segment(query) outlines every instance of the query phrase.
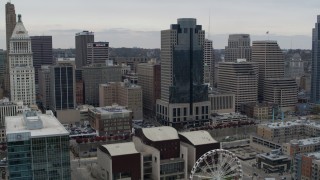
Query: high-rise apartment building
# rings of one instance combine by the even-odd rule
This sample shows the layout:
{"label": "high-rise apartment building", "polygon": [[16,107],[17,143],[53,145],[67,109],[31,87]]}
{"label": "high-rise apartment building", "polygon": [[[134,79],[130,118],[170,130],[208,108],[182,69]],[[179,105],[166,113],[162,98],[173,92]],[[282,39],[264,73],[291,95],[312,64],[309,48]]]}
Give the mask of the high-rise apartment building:
{"label": "high-rise apartment building", "polygon": [[38,84],[38,72],[42,65],[52,65],[53,63],[52,41],[52,36],[30,36],[33,55],[33,65],[35,69],[35,83]]}
{"label": "high-rise apartment building", "polygon": [[140,86],[133,84],[129,82],[109,82],[111,83],[101,84],[99,86],[99,106],[101,107],[108,106],[112,106],[112,104],[118,104],[121,106],[127,107],[128,109],[132,111],[132,119],[135,120],[142,120],[143,118],[142,94],[142,90]]}
{"label": "high-rise apartment building", "polygon": [[121,66],[106,66],[106,64],[92,64],[92,65],[84,67],[83,66],[82,77],[84,85],[84,92],[85,96],[84,103],[87,104],[95,106],[99,106],[99,84],[110,82],[121,82]]}
{"label": "high-rise apartment building", "polygon": [[109,60],[109,42],[96,42],[92,43],[88,43],[87,46],[87,60],[86,64],[100,64],[106,63],[107,60]]}
{"label": "high-rise apartment building", "polygon": [[218,74],[219,81],[217,86],[220,91],[225,92],[231,92],[235,94],[235,105],[236,111],[240,111],[242,105],[248,103],[253,103],[257,101],[258,85],[258,64],[250,62],[242,61],[239,58],[238,62],[224,62],[219,63],[219,67]]}
{"label": "high-rise apartment building", "polygon": [[35,89],[35,74],[33,64],[33,56],[31,48],[31,40],[25,28],[21,19],[21,15],[19,15],[18,21],[16,25],[10,40],[9,60],[10,80],[10,89],[11,101],[23,101],[27,105],[32,105],[36,104]]}
{"label": "high-rise apartment building", "polygon": [[44,109],[49,109],[50,107],[51,102],[50,89],[50,66],[48,65],[42,65],[40,69],[39,70],[38,77],[39,75],[39,80],[38,84],[39,90],[39,97],[41,102]]}
{"label": "high-rise apartment building", "polygon": [[238,58],[239,59],[246,59],[247,61],[251,61],[251,54],[250,39],[250,35],[248,34],[230,34],[229,37],[228,42],[228,46],[225,47],[225,62],[236,62]]}
{"label": "high-rise apartment building", "polygon": [[142,63],[138,64],[137,68],[138,80],[138,85],[141,86],[143,95],[142,94],[143,100],[143,109],[144,115],[150,116],[154,116],[156,113],[156,100],[161,98],[160,97],[160,93],[161,85],[160,87],[161,79],[161,68],[160,64],[158,64],[153,60],[152,60],[147,63]]}
{"label": "high-rise apartment building", "polygon": [[75,84],[76,86],[75,79],[75,69],[74,64],[61,61],[63,62],[57,62],[57,64],[52,66],[50,66],[50,89],[51,103],[50,101],[51,108],[50,108],[53,112],[57,112],[58,110],[75,109],[76,105],[76,99],[75,95],[76,89]]}
{"label": "high-rise apartment building", "polygon": [[312,70],[311,75],[311,98],[309,99],[315,103],[320,103],[320,15],[317,16],[317,21],[315,25],[315,28],[312,29]]}
{"label": "high-rise apartment building", "polygon": [[9,60],[8,56],[9,54],[8,52],[10,48],[10,39],[11,37],[16,24],[16,16],[15,9],[14,5],[9,2],[8,2],[5,7],[6,19],[6,40],[7,60],[5,64],[5,70],[4,83],[4,87],[6,94],[9,93],[10,93],[10,85],[9,64]]}
{"label": "high-rise apartment building", "polygon": [[92,32],[87,31],[83,31],[83,32],[76,33],[75,38],[75,42],[76,56],[75,54],[76,61],[76,67],[77,69],[82,68],[82,67],[87,65],[87,44],[90,43],[94,42],[94,33]]}
{"label": "high-rise apartment building", "polygon": [[204,48],[204,83],[209,85],[212,86],[214,85],[214,64],[215,66],[214,58],[213,45],[211,40],[205,39]]}
{"label": "high-rise apartment building", "polygon": [[23,115],[6,117],[6,131],[8,152],[7,155],[9,178],[13,180],[30,179],[56,179],[71,180],[69,144],[69,133],[61,123],[56,119],[51,111],[47,111],[46,114],[39,114],[34,111],[26,111]]}
{"label": "high-rise apartment building", "polygon": [[265,40],[267,41],[253,41],[252,48],[252,62],[254,62],[258,63],[259,69],[258,100],[261,101],[263,100],[264,83],[265,79],[270,78],[280,78],[284,77],[284,56],[277,42],[275,41]]}
{"label": "high-rise apartment building", "polygon": [[178,20],[177,24],[172,24],[170,29],[161,31],[161,99],[157,100],[157,118],[164,124],[177,127],[181,127],[185,125],[198,125],[208,120],[208,115],[210,103],[208,99],[208,89],[207,85],[203,84],[203,66],[204,52],[205,33],[201,25],[196,25],[196,19],[188,18],[182,18]]}

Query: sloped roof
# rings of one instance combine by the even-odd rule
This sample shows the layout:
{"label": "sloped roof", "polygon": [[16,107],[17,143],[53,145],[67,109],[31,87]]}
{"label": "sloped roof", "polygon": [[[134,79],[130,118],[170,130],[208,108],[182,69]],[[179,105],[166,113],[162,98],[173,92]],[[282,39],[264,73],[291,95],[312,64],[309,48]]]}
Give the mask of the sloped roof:
{"label": "sloped roof", "polygon": [[128,142],[127,143],[123,143],[109,144],[101,146],[103,147],[108,151],[111,156],[117,156],[124,155],[140,153],[136,150],[134,143],[132,142]]}
{"label": "sloped roof", "polygon": [[170,140],[179,139],[177,131],[172,127],[166,126],[162,126],[160,127],[146,128],[142,128],[142,131],[146,138],[147,138],[152,141],[161,141]]}
{"label": "sloped roof", "polygon": [[201,145],[206,144],[217,143],[217,141],[212,138],[212,136],[206,131],[202,130],[200,131],[195,131],[185,132],[179,133],[180,135],[184,137],[188,140],[194,145]]}
{"label": "sloped roof", "polygon": [[12,34],[11,39],[28,39],[30,38],[28,34],[28,32],[24,26],[24,25],[21,19],[21,15],[18,15],[18,22],[16,24]]}

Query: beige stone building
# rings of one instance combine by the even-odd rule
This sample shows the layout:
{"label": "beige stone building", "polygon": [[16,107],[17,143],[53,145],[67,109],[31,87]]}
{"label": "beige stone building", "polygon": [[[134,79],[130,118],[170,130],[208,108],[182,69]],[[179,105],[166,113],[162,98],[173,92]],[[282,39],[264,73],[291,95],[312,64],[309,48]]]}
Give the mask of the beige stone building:
{"label": "beige stone building", "polygon": [[142,63],[138,64],[137,68],[138,78],[138,85],[141,86],[143,95],[143,111],[146,116],[152,115],[150,116],[155,115],[156,105],[156,100],[161,98],[160,97],[160,92],[161,84],[160,86],[161,80],[161,71],[160,67],[161,68],[160,64],[156,63],[155,60],[152,60],[147,63]]}
{"label": "beige stone building", "polygon": [[228,46],[225,47],[225,62],[236,62],[239,58],[248,60],[249,62],[251,59],[251,48],[250,43],[251,43],[249,34],[230,34],[228,40]]}
{"label": "beige stone building", "polygon": [[283,78],[284,76],[284,57],[283,53],[278,44],[277,41],[273,41],[268,40],[264,41],[253,41],[252,46],[252,62],[254,62],[258,63],[259,67],[259,71],[258,98],[260,101],[263,100],[264,88],[264,83],[265,79],[270,78]]}
{"label": "beige stone building", "polygon": [[249,117],[258,119],[259,120],[268,119],[272,118],[272,107],[273,107],[271,103],[247,103],[249,104],[245,104],[242,109],[245,114]]}
{"label": "beige stone building", "polygon": [[210,113],[230,113],[235,112],[235,94],[230,92],[221,92],[216,89],[211,89],[208,94],[211,105]]}
{"label": "beige stone building", "polygon": [[294,111],[296,106],[296,104],[298,101],[297,96],[298,92],[298,88],[295,80],[291,78],[270,78],[266,79],[265,78],[264,91],[264,101],[271,103],[277,104],[279,107],[281,111]]}
{"label": "beige stone building", "polygon": [[118,104],[122,106],[124,106],[131,110],[132,110],[133,119],[136,120],[141,120],[143,117],[142,93],[142,90],[140,86],[126,82],[109,82],[111,83],[101,84],[99,86],[99,103],[100,107],[109,106],[113,104]]}
{"label": "beige stone building", "polygon": [[219,80],[218,85],[218,90],[222,92],[231,92],[235,94],[235,110],[240,112],[241,105],[248,103],[253,103],[257,101],[258,83],[258,67],[257,63],[247,62],[244,60],[238,59],[237,62],[231,62],[219,63],[219,67],[218,76]]}

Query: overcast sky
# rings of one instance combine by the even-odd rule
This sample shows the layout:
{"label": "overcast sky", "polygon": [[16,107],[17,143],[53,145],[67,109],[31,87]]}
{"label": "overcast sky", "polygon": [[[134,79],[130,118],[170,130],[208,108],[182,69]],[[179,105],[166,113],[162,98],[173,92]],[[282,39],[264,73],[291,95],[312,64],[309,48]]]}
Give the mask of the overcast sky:
{"label": "overcast sky", "polygon": [[[169,29],[171,24],[175,24],[178,18],[196,18],[198,24],[202,25],[206,32],[206,37],[212,40],[216,49],[224,48],[227,43],[228,34],[235,33],[246,33],[250,34],[252,40],[260,40],[267,39],[265,32],[270,31],[269,40],[277,40],[282,48],[294,48],[311,49],[311,33],[315,23],[317,14],[320,14],[320,0],[308,0],[304,1],[300,0],[13,0],[11,1],[15,6],[16,14],[22,14],[22,19],[26,28],[29,32],[29,35],[53,35],[53,48],[74,48],[74,34],[86,29],[95,33],[95,41],[109,41],[111,47],[127,47],[160,48],[160,30]],[[0,0],[0,20],[0,48],[5,48],[5,8],[6,0]]]}

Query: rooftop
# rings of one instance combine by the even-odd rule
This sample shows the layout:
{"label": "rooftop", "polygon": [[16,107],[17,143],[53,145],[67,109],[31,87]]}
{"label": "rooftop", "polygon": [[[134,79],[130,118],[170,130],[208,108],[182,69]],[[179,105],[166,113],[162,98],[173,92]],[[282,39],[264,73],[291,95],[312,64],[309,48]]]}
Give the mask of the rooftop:
{"label": "rooftop", "polygon": [[126,113],[133,112],[129,110],[122,106],[114,105],[113,106],[97,107],[96,107],[92,109],[90,109],[91,111],[102,114],[107,114],[122,113]]}
{"label": "rooftop", "polygon": [[261,126],[266,126],[272,129],[285,128],[285,127],[300,126],[306,126],[311,127],[309,126],[316,128],[320,128],[320,123],[314,121],[304,120],[293,120],[291,121],[281,122],[277,122],[265,124],[261,124]]}
{"label": "rooftop", "polygon": [[187,139],[194,145],[201,145],[206,144],[217,143],[217,141],[213,139],[211,135],[206,131],[202,131],[204,130],[200,131],[195,131],[185,132],[179,133],[180,135],[185,137]]}
{"label": "rooftop", "polygon": [[31,133],[31,137],[43,137],[48,136],[65,135],[69,135],[69,133],[53,114],[48,113],[46,114],[37,114],[39,118],[38,120],[37,116],[32,116],[32,114],[28,114],[27,117],[30,121],[39,120],[42,121],[42,128],[38,129],[35,129],[31,130],[27,128],[27,124],[25,120],[23,115],[15,116],[8,116],[5,118],[6,130],[6,134],[18,133],[25,132],[29,132]]}
{"label": "rooftop", "polygon": [[318,152],[314,152],[306,154],[304,155],[310,157],[311,157],[315,159],[320,160],[320,151],[316,151]]}
{"label": "rooftop", "polygon": [[177,131],[172,127],[166,126],[162,126],[160,127],[146,128],[142,128],[142,131],[143,133],[149,140],[154,141],[161,141],[170,140],[179,139]]}
{"label": "rooftop", "polygon": [[313,137],[315,138],[311,138],[296,140],[291,140],[290,143],[293,144],[298,144],[300,146],[305,146],[315,144],[320,144],[320,137]]}
{"label": "rooftop", "polygon": [[136,150],[134,143],[132,142],[127,142],[125,143],[120,143],[112,144],[102,145],[102,147],[103,147],[108,151],[111,156],[117,156],[124,155],[140,153]]}

